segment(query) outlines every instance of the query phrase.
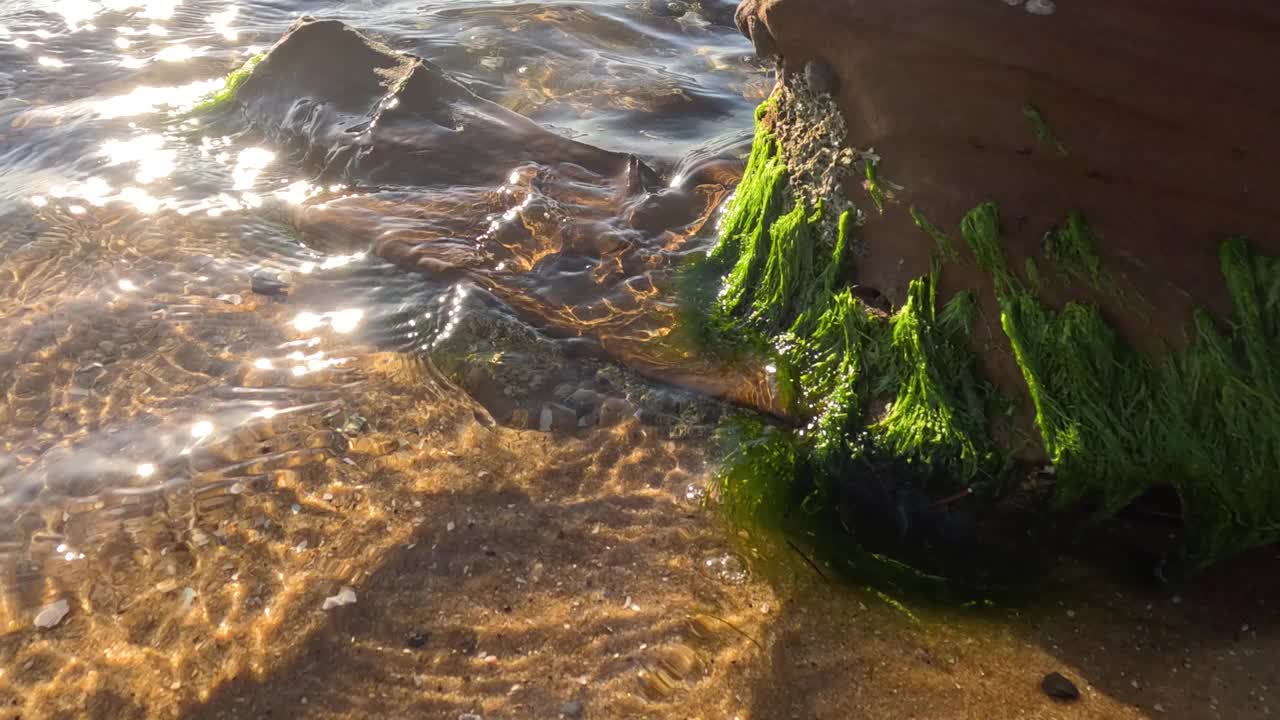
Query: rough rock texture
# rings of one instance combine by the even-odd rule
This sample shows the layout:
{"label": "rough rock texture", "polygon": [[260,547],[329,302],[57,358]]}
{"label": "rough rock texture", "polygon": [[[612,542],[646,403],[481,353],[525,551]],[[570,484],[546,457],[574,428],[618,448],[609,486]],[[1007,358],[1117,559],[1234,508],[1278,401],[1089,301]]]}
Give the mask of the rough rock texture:
{"label": "rough rock texture", "polygon": [[294,222],[306,243],[333,252],[371,251],[390,261],[452,283],[467,281],[497,297],[524,321],[559,338],[573,338],[579,354],[614,358],[650,376],[767,411],[776,411],[771,387],[761,367],[742,371],[702,362],[675,341],[661,341],[671,333],[675,308],[659,300],[654,285],[674,272],[673,264],[709,222],[733,175],[722,157],[694,163],[672,184],[633,155],[607,151],[557,135],[518,114],[478,96],[429,61],[393,50],[339,21],[300,18],[265,54],[228,77],[228,88],[215,97],[211,109],[232,108],[273,143],[290,149],[322,184],[347,183],[339,193],[319,194],[296,208]]}
{"label": "rough rock texture", "polygon": [[[983,201],[995,201],[1002,210],[1010,266],[1021,269],[1028,257],[1040,258],[1045,235],[1073,209],[1083,213],[1099,237],[1100,261],[1122,292],[1104,292],[1077,284],[1046,283],[1042,296],[1051,305],[1078,298],[1098,305],[1121,334],[1144,350],[1183,344],[1193,308],[1204,305],[1221,317],[1231,308],[1216,258],[1221,242],[1233,234],[1248,235],[1255,248],[1270,255],[1280,250],[1280,133],[1280,44],[1280,9],[1262,0],[1233,0],[1224,3],[1063,0],[1046,16],[1006,2],[747,0],[738,7],[738,26],[746,34],[755,18],[780,49],[787,73],[803,74],[807,62],[818,56],[831,64],[840,83],[836,99],[847,124],[850,147],[876,149],[881,177],[897,186],[882,215],[872,210],[861,234],[867,253],[860,261],[859,281],[901,304],[911,280],[928,273],[934,241],[912,226],[911,206],[940,228],[956,229],[963,214]],[[980,290],[979,358],[987,374],[1009,389],[1021,386],[1020,372],[1001,335],[991,279],[973,263],[961,263],[941,276],[941,297],[967,287]],[[862,208],[872,207],[860,178],[853,178],[846,191]]]}
{"label": "rough rock texture", "polygon": [[[711,327],[749,328],[775,345],[811,424],[795,440],[735,466],[727,480],[754,502],[784,479],[817,467],[822,500],[839,511],[868,478],[846,464],[875,453],[947,475],[937,479],[965,492],[933,499],[938,505],[1049,493],[1055,505],[1106,518],[1168,486],[1178,495],[1192,561],[1200,565],[1280,537],[1280,322],[1280,212],[1270,200],[1280,188],[1274,124],[1280,100],[1268,91],[1280,74],[1280,49],[1259,32],[1280,28],[1278,12],[1245,1],[1203,10],[1191,5],[980,3],[759,1],[741,5],[738,26],[758,44],[766,35],[781,49],[782,82],[760,112],[753,153],[710,260],[728,268]],[[835,100],[809,91],[818,58],[835,74],[815,84],[836,89]],[[848,173],[831,139],[856,152],[855,173]],[[823,242],[823,228],[838,222],[837,243]],[[862,209],[834,217],[839,199]],[[823,183],[834,174],[845,180],[838,192]],[[774,463],[770,474],[750,469],[763,459]]]}
{"label": "rough rock texture", "polygon": [[422,185],[465,185],[502,181],[513,166],[532,160],[553,158],[562,162],[572,162],[599,174],[621,173],[628,165],[628,157],[556,136],[521,115],[480,98],[427,60],[394,52],[338,21],[303,18],[281,37],[238,89],[237,97],[248,119],[275,139],[303,148],[307,161],[320,169],[322,176],[333,180]]}

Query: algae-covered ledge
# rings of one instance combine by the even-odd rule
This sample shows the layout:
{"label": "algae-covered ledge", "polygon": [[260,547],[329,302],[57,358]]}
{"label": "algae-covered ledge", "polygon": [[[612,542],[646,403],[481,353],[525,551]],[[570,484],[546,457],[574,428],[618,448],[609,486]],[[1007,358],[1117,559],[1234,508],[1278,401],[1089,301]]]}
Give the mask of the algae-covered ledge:
{"label": "algae-covered ledge", "polygon": [[[888,462],[902,471],[903,482],[928,485],[928,495],[943,506],[958,496],[991,506],[1027,492],[1029,471],[1047,482],[1041,509],[1109,517],[1152,489],[1171,486],[1180,500],[1189,563],[1197,567],[1280,538],[1280,330],[1280,260],[1255,254],[1243,237],[1226,238],[1220,246],[1220,271],[1235,312],[1227,319],[1199,310],[1186,319],[1188,346],[1147,355],[1131,348],[1095,306],[1075,301],[1055,308],[1040,298],[1040,272],[1034,262],[1015,272],[1006,259],[999,209],[993,203],[978,204],[959,223],[960,248],[929,218],[912,208],[911,218],[932,247],[932,271],[910,283],[904,303],[888,310],[866,304],[857,282],[859,210],[845,201],[841,180],[861,164],[871,204],[879,211],[885,203],[874,156],[850,164],[842,125],[819,141],[789,125],[828,109],[799,82],[783,81],[759,110],[753,147],[741,184],[727,208],[714,250],[691,273],[720,280],[716,297],[689,298],[700,310],[690,316],[697,336],[713,348],[753,343],[776,359],[778,381],[806,426],[790,431],[762,426],[735,437],[722,475],[721,495],[726,507],[759,520],[822,507],[851,534],[848,503],[867,494],[851,486],[885,479],[867,468]],[[940,298],[938,278],[959,264],[980,267],[997,299],[1003,340],[1021,372],[1024,398],[1034,407],[1033,441],[1045,461],[1030,468],[996,440],[992,427],[1006,418],[1010,402],[979,372],[978,354],[991,350],[972,341],[976,288]],[[1058,224],[1046,228],[1042,260],[1062,281],[1123,294],[1099,259],[1097,237],[1082,214],[1064,206]],[[787,156],[800,147],[804,162]]]}

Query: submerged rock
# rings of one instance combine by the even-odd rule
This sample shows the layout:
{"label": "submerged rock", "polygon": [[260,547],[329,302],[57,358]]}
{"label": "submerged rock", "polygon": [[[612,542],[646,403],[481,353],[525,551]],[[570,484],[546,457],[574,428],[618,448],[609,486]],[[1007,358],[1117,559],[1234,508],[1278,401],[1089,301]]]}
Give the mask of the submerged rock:
{"label": "submerged rock", "polygon": [[[336,20],[302,19],[295,23],[267,52],[239,87],[234,98],[248,120],[275,141],[302,147],[307,164],[319,169],[323,178],[342,179],[357,178],[366,183],[461,185],[502,183],[514,165],[549,157],[610,175],[627,164],[628,155],[609,152],[553,134],[523,116],[480,98],[428,60],[395,52]],[[429,152],[431,162],[421,161]]]}
{"label": "submerged rock", "polygon": [[[537,425],[543,383],[563,381],[574,363],[544,364],[548,354],[618,358],[645,375],[771,412],[780,412],[777,396],[758,365],[742,366],[691,355],[671,331],[673,313],[654,286],[709,223],[732,178],[720,156],[685,167],[673,183],[632,155],[604,150],[552,133],[524,117],[480,97],[428,60],[390,49],[338,21],[301,18],[254,64],[241,69],[222,106],[232,109],[272,143],[292,150],[321,185],[342,182],[354,187],[337,198],[321,195],[296,207],[294,222],[303,241],[335,254],[369,249],[390,262],[495,299],[504,313],[562,340],[538,344],[530,353],[493,342],[470,345],[450,340],[447,365],[466,355],[468,368],[454,377],[485,394],[480,400],[498,420],[523,416]],[[513,380],[486,381],[486,377],[522,374],[537,387],[527,388]],[[481,362],[478,350],[487,343],[490,363]],[[447,320],[448,307],[434,318]]]}
{"label": "submerged rock", "polygon": [[257,294],[273,297],[284,297],[288,295],[290,290],[290,283],[288,275],[264,270],[255,271],[250,277],[251,291]]}

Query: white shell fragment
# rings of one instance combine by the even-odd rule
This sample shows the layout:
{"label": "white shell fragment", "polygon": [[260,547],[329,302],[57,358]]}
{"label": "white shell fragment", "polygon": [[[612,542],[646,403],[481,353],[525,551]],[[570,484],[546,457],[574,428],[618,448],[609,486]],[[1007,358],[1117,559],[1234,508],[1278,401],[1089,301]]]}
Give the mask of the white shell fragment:
{"label": "white shell fragment", "polygon": [[68,601],[64,598],[48,604],[42,607],[35,617],[34,622],[35,626],[41,628],[52,628],[60,624],[61,622],[69,612],[70,608]]}
{"label": "white shell fragment", "polygon": [[337,607],[356,603],[357,597],[354,589],[348,586],[343,586],[337,594],[325,598],[323,602],[322,609],[327,610]]}

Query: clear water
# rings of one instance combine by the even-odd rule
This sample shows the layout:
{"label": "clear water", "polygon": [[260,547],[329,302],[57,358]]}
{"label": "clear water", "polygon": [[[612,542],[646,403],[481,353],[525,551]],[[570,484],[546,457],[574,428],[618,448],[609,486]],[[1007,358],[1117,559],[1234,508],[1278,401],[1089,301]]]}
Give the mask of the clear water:
{"label": "clear water", "polygon": [[[1092,685],[1087,717],[1138,717],[1138,706],[1182,708],[1224,697],[1223,717],[1260,716],[1279,642],[1224,655],[1219,629],[1182,630],[1196,602],[1123,595],[1124,615],[1083,602],[1045,618],[964,621],[948,615],[931,636],[880,594],[850,600],[797,562],[798,603],[757,579],[756,537],[723,533],[700,512],[715,451],[710,432],[730,404],[769,406],[770,388],[751,368],[728,370],[690,353],[675,337],[674,277],[682,259],[705,248],[750,139],[752,112],[773,81],[732,26],[729,0],[553,2],[308,2],[12,0],[0,4],[0,718],[89,717],[557,717],[585,699],[586,717],[866,717],[1037,715],[1046,707],[1033,687],[1044,670],[1075,667]],[[700,177],[676,205],[645,215],[615,197],[609,178],[568,174],[547,162],[468,169],[508,179],[427,187],[322,186],[294,151],[270,142],[235,116],[189,118],[183,110],[302,15],[341,19],[393,47],[434,61],[477,93],[569,138],[642,157],[673,188]],[[1225,616],[1237,643],[1276,636],[1259,591]],[[1209,685],[1186,683],[1178,668],[1219,667]]]}
{"label": "clear water", "polygon": [[[547,404],[581,387],[592,393],[571,419],[581,435],[625,419],[677,438],[696,437],[718,411],[678,385],[732,397],[736,380],[719,380],[667,340],[675,311],[666,289],[682,257],[705,247],[714,211],[728,189],[768,78],[731,25],[732,4],[605,2],[264,2],[21,0],[0,7],[0,626],[22,629],[51,598],[71,597],[75,608],[94,608],[90,594],[133,594],[154,567],[161,587],[182,588],[215,546],[228,546],[228,524],[264,527],[298,511],[300,494],[326,498],[335,469],[368,474],[372,463],[419,439],[423,424],[447,415],[455,426],[547,428]],[[593,236],[611,232],[611,205],[567,202],[569,182],[542,188],[513,176],[510,189],[481,185],[426,189],[321,187],[297,157],[231,117],[214,124],[184,112],[242,61],[269,46],[300,14],[340,19],[395,48],[432,60],[481,95],[570,138],[639,155],[673,183],[689,169],[719,163],[722,179],[678,225],[627,231],[627,248],[571,247],[534,229],[519,248],[494,243],[493,226],[512,219],[516,201],[541,200]],[[465,277],[402,267],[379,255],[377,241],[432,230],[451,239],[433,258],[484,255],[490,261]],[[499,381],[437,358],[494,354]],[[407,385],[416,404],[408,416],[386,416]],[[272,283],[287,285],[287,299],[269,292]]]}

